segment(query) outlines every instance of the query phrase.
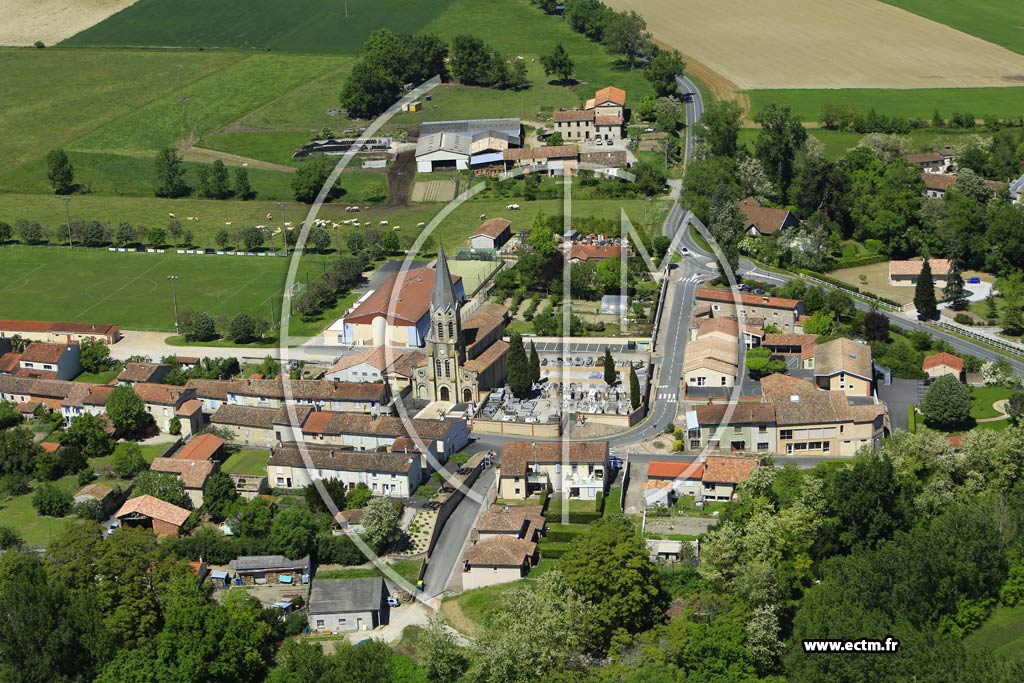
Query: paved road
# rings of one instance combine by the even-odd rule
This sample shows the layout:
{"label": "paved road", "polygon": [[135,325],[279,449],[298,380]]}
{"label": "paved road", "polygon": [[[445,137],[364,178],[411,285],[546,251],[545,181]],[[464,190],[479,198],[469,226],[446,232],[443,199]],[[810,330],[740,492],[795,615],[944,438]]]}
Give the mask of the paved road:
{"label": "paved road", "polygon": [[704,106],[701,94],[693,82],[684,76],[677,76],[676,79],[678,88],[684,97],[686,120],[686,147],[683,160],[684,164],[684,178],[686,169],[690,163],[694,146],[694,134],[693,127],[700,119],[704,110]]}
{"label": "paved road", "polygon": [[[430,558],[424,578],[424,592],[426,596],[434,597],[443,593],[447,588],[450,579],[461,558],[464,546],[482,508],[482,503],[474,500],[467,496],[455,509],[445,526]],[[484,470],[472,488],[482,502],[486,500],[487,493],[495,480],[496,468],[491,467]]]}

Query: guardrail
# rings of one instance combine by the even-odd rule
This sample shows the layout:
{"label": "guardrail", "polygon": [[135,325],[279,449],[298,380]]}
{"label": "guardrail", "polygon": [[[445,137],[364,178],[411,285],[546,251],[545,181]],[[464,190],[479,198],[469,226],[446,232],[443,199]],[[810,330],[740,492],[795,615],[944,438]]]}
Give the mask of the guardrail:
{"label": "guardrail", "polygon": [[930,326],[949,331],[976,341],[995,347],[1000,350],[1020,357],[1024,357],[1024,350],[1003,340],[984,335],[965,327],[939,320],[929,323]]}

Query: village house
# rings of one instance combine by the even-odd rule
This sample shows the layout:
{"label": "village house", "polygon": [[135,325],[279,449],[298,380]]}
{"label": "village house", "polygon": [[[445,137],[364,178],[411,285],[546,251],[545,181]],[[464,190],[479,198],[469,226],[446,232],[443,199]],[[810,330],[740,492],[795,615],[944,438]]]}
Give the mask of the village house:
{"label": "village house", "polygon": [[579,148],[575,145],[560,145],[556,146],[512,148],[503,151],[503,160],[507,168],[521,167],[531,172],[542,173],[552,176],[571,176],[576,174],[579,152]]}
{"label": "village house", "polygon": [[349,355],[341,357],[324,375],[324,379],[345,382],[352,382],[371,383],[384,382],[385,374],[388,367],[401,361],[405,355],[402,351],[396,350],[386,346],[377,346]]}
{"label": "village house", "polygon": [[759,319],[762,327],[769,324],[774,325],[784,332],[793,332],[796,320],[803,312],[803,302],[798,300],[739,292],[728,289],[701,287],[696,290],[695,301],[697,305],[709,304],[711,317],[730,317],[738,319],[741,313],[745,318],[747,324],[754,324],[754,319]]}
{"label": "village house", "polygon": [[312,633],[340,633],[365,631],[389,624],[389,610],[387,589],[382,576],[351,579],[317,579],[313,581],[308,608],[308,626]]}
{"label": "village house", "polygon": [[770,403],[739,403],[731,406],[723,404],[701,405],[695,408],[697,428],[689,428],[687,434],[687,445],[690,451],[704,452],[702,451],[737,453],[749,452],[766,453],[775,453],[777,449],[777,435],[775,409]]}
{"label": "village house", "polygon": [[537,543],[525,539],[513,538],[493,538],[470,545],[464,552],[463,561],[462,585],[465,590],[511,582],[526,576],[530,569],[538,560]]}
{"label": "village house", "polygon": [[732,501],[736,499],[736,489],[738,484],[748,479],[752,473],[760,464],[760,458],[729,456],[710,456],[706,459],[704,473],[702,481],[702,496],[704,500],[715,501]]}
{"label": "village house", "polygon": [[387,385],[358,382],[343,382],[336,380],[289,380],[280,377],[271,379],[241,379],[227,380],[226,395],[227,404],[269,408],[278,408],[284,406],[286,401],[298,406],[311,406],[318,410],[380,414],[390,412],[390,393]]}
{"label": "village house", "polygon": [[210,460],[192,460],[169,457],[158,457],[151,463],[150,470],[161,473],[173,474],[178,477],[191,501],[193,509],[201,508],[204,498],[204,490],[210,476],[219,469],[220,463]]}
{"label": "village house", "polygon": [[480,225],[474,233],[470,235],[470,246],[475,249],[488,249],[499,250],[512,238],[511,221],[500,217],[496,217],[487,220]]}
{"label": "village house", "polygon": [[871,396],[874,392],[874,371],[871,348],[866,344],[858,343],[846,338],[840,338],[815,346],[814,351],[814,376],[817,386],[823,390],[840,391],[852,396]]}
{"label": "village house", "polygon": [[583,109],[560,110],[553,112],[554,132],[559,133],[565,141],[581,141],[602,140],[613,144],[621,141],[625,136],[625,108],[626,94],[624,90],[610,86],[597,91],[594,98],[588,99]]}
{"label": "village house", "polygon": [[922,172],[929,173],[940,173],[944,174],[951,173],[955,170],[955,154],[950,147],[945,147],[939,151],[904,155],[908,165],[918,167]]}
{"label": "village house", "polygon": [[773,354],[786,356],[788,355],[799,356],[799,366],[804,369],[810,369],[814,368],[815,349],[817,342],[817,335],[795,333],[765,333],[761,345],[771,350]]}
{"label": "village house", "polygon": [[74,494],[73,501],[76,504],[94,501],[99,502],[102,513],[105,517],[112,512],[116,503],[117,495],[111,487],[99,482],[90,482],[82,487]]}
{"label": "village house", "polygon": [[[944,198],[947,191],[957,183],[957,175],[949,173],[922,172],[921,177],[925,185],[925,189],[924,196],[933,199],[940,199]],[[997,193],[1006,187],[1005,183],[997,181],[985,180],[984,183],[993,193]]]}
{"label": "village house", "polygon": [[89,414],[97,416],[106,415],[106,404],[115,387],[107,385],[100,385],[86,384],[86,390],[82,392],[77,392],[62,403],[61,408],[62,413],[69,424],[76,417],[82,414]]}
{"label": "village house", "polygon": [[190,390],[197,400],[201,402],[201,408],[204,419],[209,419],[227,400],[228,381],[224,380],[204,379],[189,379],[185,385],[185,389]]}
{"label": "village house", "polygon": [[79,401],[89,393],[90,385],[86,383],[58,380],[41,379],[8,375],[0,375],[0,399],[14,403],[19,410],[30,405],[33,411],[41,405],[50,410],[61,412],[66,419],[70,419],[68,411],[63,407],[67,404],[73,404]]}
{"label": "village house", "polygon": [[134,383],[131,388],[143,402],[146,410],[152,416],[157,427],[162,433],[169,433],[171,428],[171,421],[175,418],[177,410],[183,403],[193,397],[189,390],[181,387],[169,385],[145,383]]}
{"label": "village house", "polygon": [[316,479],[339,479],[350,491],[362,482],[376,495],[397,498],[409,498],[422,482],[419,454],[394,454],[383,451],[357,451],[345,448],[308,444],[301,448],[293,443],[273,447],[267,464],[268,480],[273,487],[283,489],[301,489]]}
{"label": "village house", "polygon": [[142,526],[151,528],[158,537],[174,536],[178,534],[181,527],[190,516],[189,510],[174,505],[147,494],[127,500],[115,514],[121,526]]}
{"label": "village house", "polygon": [[121,336],[117,325],[87,323],[31,321],[17,320],[0,320],[0,338],[18,336],[25,340],[68,344],[85,340],[102,340],[109,344],[113,344],[120,340]]}
{"label": "village house", "polygon": [[563,452],[564,444],[556,442],[531,443],[525,442],[509,442],[504,445],[498,480],[498,497],[509,499],[524,499],[544,489],[562,494],[563,498],[596,499],[597,494],[606,492],[610,477],[610,460],[607,442],[571,442],[567,444],[567,452]]}
{"label": "village house", "polygon": [[128,362],[116,378],[117,384],[152,383],[161,383],[172,368],[172,365],[161,363],[137,362]]}
{"label": "village house", "polygon": [[[325,335],[326,344],[361,345],[407,347],[424,347],[430,323],[429,317],[430,301],[434,285],[435,268],[422,267],[395,274],[380,286],[364,295],[345,316],[329,328]],[[458,276],[450,276],[456,297],[461,301],[465,299],[462,278]]]}
{"label": "village house", "polygon": [[223,460],[225,442],[222,438],[210,433],[204,433],[193,438],[172,454],[173,459],[204,461]]}
{"label": "village house", "polygon": [[962,381],[964,380],[964,370],[965,366],[962,358],[946,352],[932,354],[925,357],[922,364],[922,369],[930,378],[937,378],[946,375],[951,375]]}
{"label": "village house", "polygon": [[[223,404],[210,419],[210,423],[231,432],[230,443],[270,449],[276,443],[298,440],[301,436],[301,426],[313,411],[311,406],[283,406],[279,408],[264,408],[230,404]],[[290,416],[294,410],[295,420]]]}
{"label": "village house", "polygon": [[773,235],[785,229],[793,227],[799,224],[799,220],[788,210],[763,207],[754,197],[748,197],[739,201],[738,205],[745,215],[745,221],[743,227],[745,233],[751,237]]}
{"label": "village house", "polygon": [[[895,260],[889,261],[888,268],[890,286],[901,286],[912,287],[916,285],[924,264],[923,259],[913,260]],[[928,260],[931,268],[933,281],[936,287],[943,288],[947,286],[951,267],[951,262],[947,259],[932,258]]]}
{"label": "village house", "polygon": [[576,243],[569,246],[569,259],[571,263],[575,263],[586,262],[595,264],[608,259],[621,259],[623,252],[623,247],[619,245],[603,245],[581,244]]}
{"label": "village house", "polygon": [[19,357],[19,366],[16,372],[17,376],[43,379],[62,380],[72,380],[82,372],[82,367],[80,361],[81,351],[78,343],[65,343],[31,342],[22,352]]}
{"label": "village house", "polygon": [[721,387],[730,388],[734,386],[737,379],[739,367],[739,353],[738,338],[729,341],[713,336],[704,336],[686,345],[683,369],[683,374],[687,387],[703,388],[708,387]]}
{"label": "village house", "polygon": [[704,464],[700,462],[682,462],[653,460],[648,464],[647,477],[649,482],[664,482],[670,484],[672,492],[676,495],[687,495],[696,497],[701,491],[701,484],[704,472]]}

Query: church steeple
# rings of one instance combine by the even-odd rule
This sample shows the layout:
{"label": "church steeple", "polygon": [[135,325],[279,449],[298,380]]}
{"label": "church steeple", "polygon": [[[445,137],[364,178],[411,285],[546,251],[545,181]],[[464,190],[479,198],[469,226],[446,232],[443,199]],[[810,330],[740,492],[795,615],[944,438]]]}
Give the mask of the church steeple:
{"label": "church steeple", "polygon": [[443,247],[439,244],[431,302],[431,311],[444,310],[451,308],[456,308],[458,303],[456,297]]}

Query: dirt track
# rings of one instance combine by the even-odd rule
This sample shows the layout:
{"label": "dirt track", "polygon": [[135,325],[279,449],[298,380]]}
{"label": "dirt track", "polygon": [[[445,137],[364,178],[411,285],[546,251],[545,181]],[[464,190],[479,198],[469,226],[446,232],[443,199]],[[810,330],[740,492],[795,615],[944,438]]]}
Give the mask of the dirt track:
{"label": "dirt track", "polygon": [[640,11],[656,38],[690,56],[691,71],[715,90],[734,84],[737,89],[801,88],[914,88],[1024,86],[1024,56],[875,0],[760,0],[754,4],[748,0],[606,0],[612,7]]}
{"label": "dirt track", "polygon": [[3,0],[0,24],[0,46],[30,46],[40,40],[49,47],[100,22],[109,16],[133,4],[135,0]]}

